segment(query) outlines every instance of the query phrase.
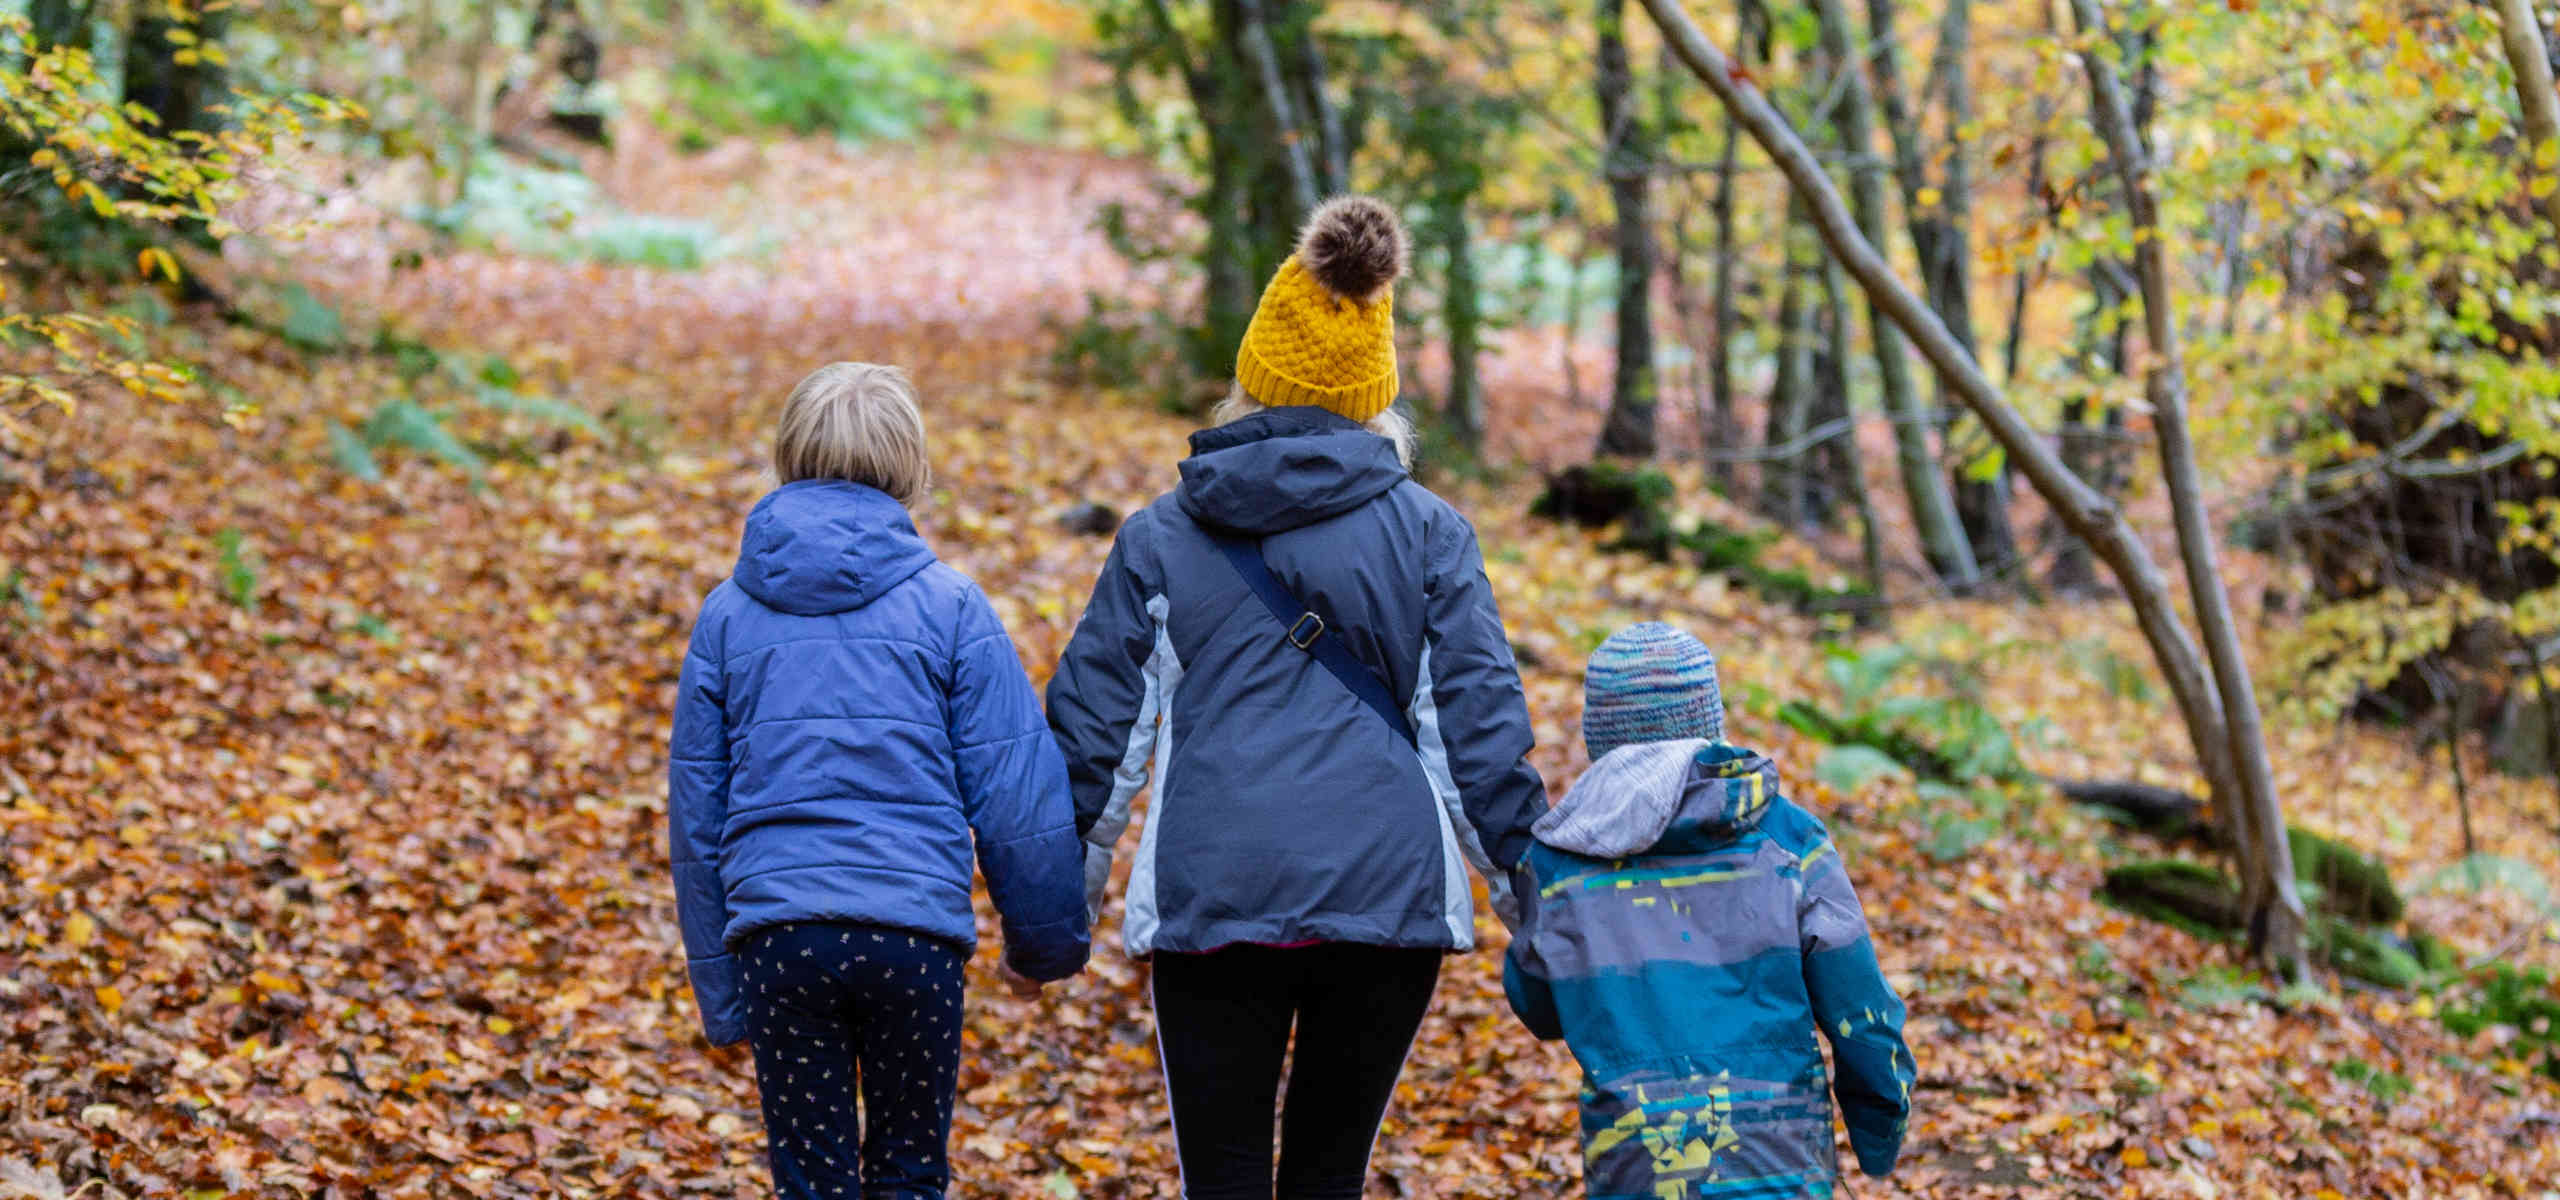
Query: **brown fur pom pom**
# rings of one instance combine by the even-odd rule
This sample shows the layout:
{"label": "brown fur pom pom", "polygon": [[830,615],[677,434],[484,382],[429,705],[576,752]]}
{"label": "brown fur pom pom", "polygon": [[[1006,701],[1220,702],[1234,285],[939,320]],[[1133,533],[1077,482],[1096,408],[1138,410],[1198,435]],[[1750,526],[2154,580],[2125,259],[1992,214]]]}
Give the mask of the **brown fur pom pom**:
{"label": "brown fur pom pom", "polygon": [[1383,203],[1367,196],[1345,195],[1326,202],[1312,216],[1299,240],[1297,255],[1302,266],[1325,288],[1348,299],[1366,300],[1404,273],[1409,252],[1407,233],[1393,211]]}

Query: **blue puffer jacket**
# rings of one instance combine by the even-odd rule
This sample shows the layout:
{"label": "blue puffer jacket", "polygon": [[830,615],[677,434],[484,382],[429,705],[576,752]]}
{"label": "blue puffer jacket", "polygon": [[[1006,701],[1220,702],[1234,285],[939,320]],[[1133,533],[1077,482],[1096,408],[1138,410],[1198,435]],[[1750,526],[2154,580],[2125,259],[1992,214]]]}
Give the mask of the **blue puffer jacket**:
{"label": "blue puffer jacket", "polygon": [[1910,1109],[1913,1062],[1902,1035],[1904,1009],[1880,971],[1861,905],[1822,823],[1781,796],[1768,759],[1719,743],[1687,741],[1629,745],[1606,755],[1538,825],[1523,884],[1535,892],[1506,962],[1505,985],[1514,1009],[1538,1037],[1566,1039],[1585,1074],[1582,1108],[1586,1192],[1594,1200],[1830,1198],[1837,1179],[1831,1112],[1816,1031],[1830,1042],[1839,1074],[1834,1085],[1860,1167],[1873,1176],[1889,1173],[1897,1159]]}
{"label": "blue puffer jacket", "polygon": [[936,560],[899,504],[875,488],[811,479],[770,492],[748,515],[736,572],[706,598],[684,663],[670,746],[670,843],[683,937],[707,1038],[722,1045],[745,1036],[737,968],[727,949],[755,929],[790,921],[833,920],[898,927],[974,948],[971,844],[1001,918],[1010,965],[1036,980],[1075,973],[1087,959],[1090,926],[1081,893],[1078,843],[1061,759],[1012,643],[977,586]]}
{"label": "blue puffer jacket", "polygon": [[[1048,691],[1050,719],[1068,759],[1079,824],[1087,833],[1089,898],[1097,906],[1113,849],[1152,770],[1154,795],[1127,887],[1124,937],[1130,954],[1314,941],[1467,949],[1475,939],[1469,865],[1484,873],[1498,910],[1509,903],[1508,878],[1545,806],[1522,689],[1471,526],[1447,504],[1408,477],[1388,441],[1322,409],[1284,406],[1194,435],[1179,488],[1131,517],[1122,529]],[[1412,744],[1309,654],[1296,648],[1203,529],[1258,538],[1271,572],[1384,680],[1419,737]]]}

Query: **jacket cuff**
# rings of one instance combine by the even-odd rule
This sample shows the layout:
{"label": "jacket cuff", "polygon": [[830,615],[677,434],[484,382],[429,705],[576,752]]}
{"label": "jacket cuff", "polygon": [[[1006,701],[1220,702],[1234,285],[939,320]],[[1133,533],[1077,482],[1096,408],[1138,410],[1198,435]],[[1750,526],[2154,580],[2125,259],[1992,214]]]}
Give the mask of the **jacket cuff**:
{"label": "jacket cuff", "polygon": [[1866,1135],[1853,1128],[1849,1132],[1852,1147],[1862,1172],[1870,1177],[1881,1178],[1890,1174],[1896,1165],[1902,1140],[1900,1133],[1889,1136]]}
{"label": "jacket cuff", "polygon": [[1082,970],[1089,959],[1090,947],[1089,922],[1081,920],[1066,920],[1023,926],[1007,925],[1004,930],[1004,960],[1015,972],[1036,981],[1051,982],[1071,976]]}
{"label": "jacket cuff", "polygon": [[724,954],[688,959],[688,973],[701,1015],[704,1037],[712,1044],[725,1046],[745,1040],[747,1031],[744,1013],[743,990],[737,962],[732,955]]}

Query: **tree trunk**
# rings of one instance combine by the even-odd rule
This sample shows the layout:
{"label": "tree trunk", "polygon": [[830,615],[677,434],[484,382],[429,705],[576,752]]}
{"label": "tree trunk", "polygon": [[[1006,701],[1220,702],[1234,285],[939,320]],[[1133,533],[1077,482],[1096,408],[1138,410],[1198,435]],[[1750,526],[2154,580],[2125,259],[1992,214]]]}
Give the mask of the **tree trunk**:
{"label": "tree trunk", "polygon": [[1632,72],[1623,35],[1624,0],[1597,0],[1598,58],[1595,86],[1605,147],[1602,165],[1615,212],[1614,248],[1618,265],[1615,360],[1611,404],[1595,451],[1597,455],[1651,458],[1657,451],[1656,420],[1657,396],[1650,305],[1651,283],[1655,257],[1649,210],[1649,151],[1641,123],[1631,102]]}
{"label": "tree trunk", "polygon": [[2533,174],[2539,176],[2549,190],[2542,191],[2537,206],[2560,233],[2560,185],[2560,132],[2560,94],[2556,94],[2545,36],[2530,0],[2497,0],[2501,27],[2501,40],[2513,77],[2526,131],[2532,150]]}
{"label": "tree trunk", "polygon": [[[1879,513],[1865,481],[1862,449],[1855,428],[1857,407],[1848,388],[1844,387],[1828,411],[1847,427],[1835,440],[1842,482],[1860,522],[1860,548],[1862,573],[1869,589],[1879,602],[1885,595],[1885,558]],[[1846,311],[1836,266],[1827,264],[1824,279],[1826,304],[1841,338],[1845,341]],[[1881,615],[1880,608],[1861,611],[1861,625]]]}
{"label": "tree trunk", "polygon": [[1813,357],[1815,308],[1808,294],[1810,276],[1818,267],[1819,248],[1801,235],[1803,216],[1800,202],[1791,201],[1782,243],[1782,280],[1777,318],[1778,360],[1763,429],[1764,462],[1761,471],[1762,512],[1788,530],[1799,529],[1805,524],[1806,502],[1805,453],[1801,443],[1808,424],[1815,373]]}
{"label": "tree trunk", "polygon": [[1481,318],[1479,292],[1464,195],[1444,196],[1435,215],[1434,231],[1446,257],[1443,314],[1448,336],[1449,384],[1443,407],[1444,419],[1453,436],[1472,454],[1480,449],[1483,430],[1478,365]]}
{"label": "tree trunk", "polygon": [[1321,203],[1324,189],[1308,150],[1305,127],[1298,120],[1261,0],[1236,0],[1239,44],[1258,79],[1281,161],[1285,167],[1297,213],[1287,224],[1293,227]]}
{"label": "tree trunk", "polygon": [[125,53],[123,99],[150,110],[159,120],[158,132],[165,135],[182,131],[213,132],[222,119],[215,109],[228,101],[228,81],[223,67],[198,47],[220,44],[231,18],[229,6],[207,9],[162,3],[138,5],[130,25]]}
{"label": "tree trunk", "polygon": [[1307,19],[1297,22],[1293,36],[1297,81],[1310,118],[1308,128],[1317,141],[1312,158],[1322,193],[1329,196],[1349,191],[1349,161],[1352,153],[1337,109],[1327,93],[1327,73],[1322,50],[1312,29],[1312,11]]}
{"label": "tree trunk", "polygon": [[[1727,453],[1741,448],[1741,433],[1735,407],[1732,340],[1737,320],[1734,298],[1736,215],[1735,192],[1740,129],[1732,113],[1725,114],[1723,143],[1718,163],[1713,208],[1715,244],[1712,272],[1712,356],[1709,362],[1710,415],[1702,436],[1706,448],[1709,477],[1718,491],[1729,497],[1734,495],[1734,467]],[[1743,0],[1738,9],[1746,58],[1757,39],[1756,33],[1765,18],[1758,0]]]}
{"label": "tree trunk", "polygon": [[[1871,295],[1869,301],[1870,332],[1881,381],[1884,408],[1894,423],[1898,470],[1927,557],[1940,578],[1959,592],[1978,585],[1979,571],[1929,439],[1933,422],[1918,398],[1903,340]],[[1815,0],[1824,52],[1837,67],[1844,84],[1835,118],[1850,168],[1851,187],[1862,237],[1871,245],[1885,245],[1887,205],[1879,164],[1875,160],[1870,97],[1857,46],[1850,30],[1842,0]]]}
{"label": "tree trunk", "polygon": [[[2272,777],[2255,693],[2224,584],[2189,427],[2183,365],[2149,160],[2108,55],[2089,52],[2081,56],[2091,86],[2092,108],[2129,210],[2149,350],[2145,383],[2190,592],[2224,712],[2225,727],[2244,814],[2239,824],[2248,834],[2240,863],[2243,903],[2251,918],[2251,948],[2278,963],[2299,963],[2308,922],[2295,888],[2290,850]],[[2103,35],[2106,26],[2095,0],[2071,0],[2083,32]]]}
{"label": "tree trunk", "polygon": [[[1676,0],[1642,0],[1690,70],[1734,112],[1806,202],[1816,227],[1838,261],[1949,382],[1952,393],[1981,420],[2056,514],[2096,550],[2116,574],[2183,716],[2200,766],[2218,803],[2240,804],[2244,794],[2236,782],[2234,755],[2217,693],[2206,673],[2201,653],[2175,609],[2165,579],[2140,538],[2117,507],[2068,470],[1928,308],[1897,278],[1890,264],[1861,232],[1820,163],[1756,87],[1734,72],[1732,62],[1706,38]],[[2259,951],[2280,970],[2298,974],[2305,960],[2299,938],[2288,944],[2269,937]]]}
{"label": "tree trunk", "polygon": [[1563,335],[1562,369],[1567,387],[1569,407],[1577,411],[1583,406],[1584,396],[1576,354],[1582,330],[1584,310],[1584,281],[1590,238],[1586,227],[1579,247],[1567,273]]}
{"label": "tree trunk", "polygon": [[56,47],[87,48],[90,40],[89,27],[94,0],[33,0],[26,9],[31,37],[30,51],[37,53]]}

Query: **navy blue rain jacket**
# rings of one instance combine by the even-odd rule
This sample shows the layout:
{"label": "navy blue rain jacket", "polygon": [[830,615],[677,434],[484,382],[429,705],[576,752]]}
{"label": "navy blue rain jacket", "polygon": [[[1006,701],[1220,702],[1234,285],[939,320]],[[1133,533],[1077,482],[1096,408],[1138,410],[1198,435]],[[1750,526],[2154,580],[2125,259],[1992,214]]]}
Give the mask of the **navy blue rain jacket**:
{"label": "navy blue rain jacket", "polygon": [[[1048,691],[1049,720],[1067,757],[1079,826],[1087,838],[1088,905],[1096,907],[1135,795],[1153,779],[1154,792],[1125,895],[1124,937],[1130,954],[1209,951],[1229,944],[1334,941],[1405,947],[1471,948],[1475,939],[1469,865],[1484,873],[1498,912],[1510,906],[1509,872],[1531,845],[1531,823],[1546,810],[1544,784],[1526,760],[1533,738],[1519,677],[1470,524],[1408,475],[1388,441],[1343,418],[1312,407],[1282,407],[1196,434],[1177,489],[1131,517],[1122,529]],[[1383,677],[1419,736],[1412,745],[1311,656],[1284,641],[1285,630],[1203,531],[1207,527],[1259,540],[1273,574]]]}
{"label": "navy blue rain jacket", "polygon": [[685,952],[708,1039],[722,1045],[745,1036],[737,966],[727,949],[758,928],[791,921],[848,921],[907,929],[973,949],[972,847],[1001,917],[1009,964],[1032,979],[1059,979],[1080,969],[1088,957],[1089,921],[1080,888],[1078,844],[1062,761],[1012,642],[977,585],[935,559],[899,503],[869,486],[812,479],[786,485],[765,496],[748,515],[736,571],[705,599],[683,667],[669,753],[670,844]]}

